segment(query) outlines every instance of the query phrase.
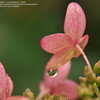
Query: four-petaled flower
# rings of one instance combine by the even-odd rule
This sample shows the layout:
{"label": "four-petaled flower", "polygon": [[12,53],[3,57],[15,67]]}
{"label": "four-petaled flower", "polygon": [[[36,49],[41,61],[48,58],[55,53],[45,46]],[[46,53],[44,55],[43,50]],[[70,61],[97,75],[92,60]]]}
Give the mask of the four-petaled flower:
{"label": "four-petaled flower", "polygon": [[80,47],[80,49],[84,49],[86,46],[88,42],[88,35],[84,35],[83,37],[83,34],[85,30],[86,24],[86,20],[85,15],[82,8],[78,5],[80,4],[74,3],[73,2],[69,4],[67,10],[64,23],[64,32],[65,34],[62,33],[58,33],[43,37],[40,42],[42,48],[46,51],[50,53],[54,54],[51,58],[47,64],[47,70],[48,68],[50,69],[55,68],[61,66],[67,62],[69,60],[74,57],[78,57],[81,53],[79,49]]}
{"label": "four-petaled flower", "polygon": [[78,85],[78,84],[73,81],[69,80],[66,79],[66,76],[67,78],[70,71],[70,67],[71,67],[70,61],[68,62],[62,66],[61,66],[54,70],[48,70],[45,68],[44,78],[42,82],[40,84],[40,93],[37,99],[37,100],[41,100],[42,97],[47,94],[55,95],[59,96],[61,95],[65,96],[68,100],[75,100],[77,99],[79,95],[78,96],[78,92],[77,90],[79,86]]}
{"label": "four-petaled flower", "polygon": [[11,79],[6,73],[4,68],[2,64],[0,62],[0,100],[29,100],[29,99],[23,96],[11,96],[13,89],[13,83]]}

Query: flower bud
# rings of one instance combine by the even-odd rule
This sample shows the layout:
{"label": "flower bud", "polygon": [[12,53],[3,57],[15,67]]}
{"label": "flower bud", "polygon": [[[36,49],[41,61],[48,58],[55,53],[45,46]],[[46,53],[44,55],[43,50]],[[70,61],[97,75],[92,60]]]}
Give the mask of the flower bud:
{"label": "flower bud", "polygon": [[85,77],[80,76],[79,78],[80,82],[87,82],[87,78]]}
{"label": "flower bud", "polygon": [[93,96],[93,90],[92,92],[89,88],[85,87],[84,88],[80,87],[79,90],[80,97],[88,97],[89,95],[89,97]]}
{"label": "flower bud", "polygon": [[100,77],[99,75],[96,79],[96,83],[97,83],[99,87],[100,85]]}
{"label": "flower bud", "polygon": [[28,88],[27,88],[23,94],[23,96],[30,98],[30,100],[33,100],[35,97],[32,91]]}
{"label": "flower bud", "polygon": [[86,66],[84,70],[84,74],[87,78],[89,81],[95,81],[96,80],[96,76],[94,72],[91,72],[87,66]]}
{"label": "flower bud", "polygon": [[94,65],[93,69],[95,73],[100,74],[100,60]]}

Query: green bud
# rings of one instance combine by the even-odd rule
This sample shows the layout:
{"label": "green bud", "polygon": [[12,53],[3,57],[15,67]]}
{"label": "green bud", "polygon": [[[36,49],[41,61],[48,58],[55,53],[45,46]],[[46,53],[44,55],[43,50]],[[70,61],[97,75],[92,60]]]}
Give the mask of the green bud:
{"label": "green bud", "polygon": [[96,76],[94,72],[91,72],[89,68],[86,66],[84,70],[84,74],[86,77],[88,81],[93,82],[96,80]]}
{"label": "green bud", "polygon": [[84,75],[88,75],[86,74],[90,71],[89,70],[88,66],[85,66],[84,69]]}
{"label": "green bud", "polygon": [[87,78],[85,77],[80,76],[79,78],[80,82],[87,82]]}
{"label": "green bud", "polygon": [[100,100],[100,97],[98,97],[94,100]]}
{"label": "green bud", "polygon": [[99,87],[100,85],[100,77],[99,75],[96,79],[96,83],[97,83]]}
{"label": "green bud", "polygon": [[84,88],[80,87],[79,90],[80,97],[84,98],[85,97],[89,97],[93,96],[93,93],[89,88],[85,87]]}
{"label": "green bud", "polygon": [[96,97],[100,97],[100,93],[99,88],[95,82],[93,85],[93,87],[94,93],[98,96]]}
{"label": "green bud", "polygon": [[[46,95],[41,99],[44,100],[67,100],[65,96],[59,95],[60,96],[52,95]],[[68,100],[69,100],[69,99],[68,98]]]}
{"label": "green bud", "polygon": [[99,61],[94,65],[93,69],[95,73],[100,74],[100,61]]}
{"label": "green bud", "polygon": [[35,98],[34,94],[28,87],[25,91],[24,93],[23,91],[23,96],[27,97],[31,100],[34,100]]}
{"label": "green bud", "polygon": [[86,98],[82,98],[82,100],[95,100],[90,97],[84,97]]}

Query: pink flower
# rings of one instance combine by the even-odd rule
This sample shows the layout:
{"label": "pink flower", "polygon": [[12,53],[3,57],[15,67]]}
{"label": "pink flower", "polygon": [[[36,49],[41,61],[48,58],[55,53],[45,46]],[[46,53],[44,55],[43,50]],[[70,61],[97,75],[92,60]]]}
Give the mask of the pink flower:
{"label": "pink flower", "polygon": [[29,99],[23,96],[10,96],[12,97],[8,97],[7,100],[29,100]]}
{"label": "pink flower", "polygon": [[62,95],[67,96],[65,97],[69,100],[76,100],[78,97],[78,91],[77,93],[78,84],[77,84],[74,82],[70,80],[67,80],[66,77],[67,75],[67,78],[70,70],[70,62],[68,62],[62,66],[58,67],[58,68],[53,70],[49,70],[45,69],[44,78],[42,82],[40,84],[40,94],[37,99],[37,100],[41,100],[42,97],[46,94],[56,95],[58,96]]}
{"label": "pink flower", "polygon": [[6,73],[4,68],[2,64],[0,62],[0,100],[30,100],[28,98],[21,96],[11,96],[11,95],[13,91],[13,83],[11,79]]}
{"label": "pink flower", "polygon": [[61,66],[67,62],[69,60],[74,57],[78,57],[81,53],[79,49],[79,48],[84,49],[86,46],[88,42],[88,35],[84,35],[83,37],[83,34],[85,30],[86,24],[86,20],[85,15],[82,9],[79,5],[80,4],[74,3],[70,3],[68,6],[65,18],[64,25],[64,33],[66,34],[61,33],[51,34],[53,35],[45,36],[46,37],[42,38],[41,43],[41,47],[46,51],[53,54],[53,55],[47,65],[48,67],[46,68],[52,68],[56,67]]}

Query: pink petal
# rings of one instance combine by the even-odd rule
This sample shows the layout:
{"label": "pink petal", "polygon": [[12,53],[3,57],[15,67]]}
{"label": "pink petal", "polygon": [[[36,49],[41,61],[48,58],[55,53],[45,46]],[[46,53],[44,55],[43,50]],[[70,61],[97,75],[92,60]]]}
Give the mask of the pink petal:
{"label": "pink petal", "polygon": [[49,84],[49,81],[48,84],[45,82],[45,81],[40,84],[40,91],[41,89],[40,94],[42,95],[41,98],[46,94],[49,93],[47,94],[56,95],[62,95],[67,96],[65,97],[69,100],[75,100],[79,97],[78,90],[78,86],[79,88],[78,84],[70,80],[63,80],[63,81],[59,83],[58,81],[58,83],[56,82],[58,84],[55,85],[53,81],[52,84],[48,85]]}
{"label": "pink petal", "polygon": [[83,11],[83,10],[78,3],[70,3],[68,6],[66,16],[65,15],[64,29],[65,33],[70,35],[73,39],[74,40],[80,39],[80,38],[84,32],[85,30],[86,24],[86,20],[85,15]]}
{"label": "pink petal", "polygon": [[[79,44],[79,45],[83,50],[85,48],[87,44],[89,39],[88,35],[84,35],[80,40],[78,44]],[[75,50],[75,57],[81,56],[79,55],[81,54],[77,48]]]}
{"label": "pink petal", "polygon": [[49,76],[47,73],[47,70],[44,75],[44,80],[41,82],[39,88],[40,86],[40,93],[38,97],[39,98],[41,98],[46,94],[50,93],[51,89],[54,88],[56,87],[54,86],[58,86],[56,85],[62,83],[62,81],[64,81],[66,77],[67,76],[68,76],[70,69],[71,65],[70,67],[71,64],[70,63],[70,61],[68,62],[64,65],[58,68],[58,74],[54,77]]}
{"label": "pink petal", "polygon": [[46,51],[50,53],[53,53],[54,54],[60,51],[65,48],[70,48],[73,43],[70,37],[65,35],[66,34],[61,33],[57,33],[55,34],[51,34],[53,35],[46,36],[40,41],[41,45],[42,48]]}
{"label": "pink petal", "polygon": [[58,73],[55,78],[57,79],[55,80],[62,80],[66,78],[66,76],[67,78],[70,72],[71,66],[71,62],[69,60],[68,62],[60,67],[58,67]]}
{"label": "pink petal", "polygon": [[47,70],[52,69],[54,69],[61,66],[65,64],[70,60],[71,60],[74,54],[73,47],[71,50],[71,48],[67,50],[66,49],[58,53],[51,57],[49,61],[46,66],[46,68]]}
{"label": "pink petal", "polygon": [[37,100],[42,100],[42,97],[46,95],[47,94],[49,94],[49,88],[47,88],[45,82],[41,82],[39,86],[40,90],[40,92],[36,99]]}
{"label": "pink petal", "polygon": [[55,77],[50,76],[48,75],[48,71],[46,69],[44,76],[44,80],[48,82],[46,83],[52,85],[53,82],[53,86],[55,84],[57,84],[61,82],[67,77],[68,77],[68,75],[70,71],[71,66],[71,62],[69,60],[67,63],[61,66],[56,69],[57,71],[57,73]]}
{"label": "pink petal", "polygon": [[13,83],[10,77],[7,75],[6,79],[7,77],[6,82],[6,94],[7,98],[9,95],[10,97],[13,91]]}
{"label": "pink petal", "polygon": [[29,100],[29,99],[23,96],[10,96],[12,97],[8,97],[7,100]]}
{"label": "pink petal", "polygon": [[60,84],[56,85],[55,88],[54,87],[51,91],[51,94],[58,95],[65,95],[68,100],[76,100],[77,99],[79,95],[78,94],[78,84],[77,84],[74,82],[70,80],[65,80],[67,81],[64,81]]}
{"label": "pink petal", "polygon": [[5,70],[2,64],[0,62],[0,89],[5,87],[5,85],[6,75]]}
{"label": "pink petal", "polygon": [[5,100],[6,97],[5,94],[6,81],[6,75],[5,70],[2,64],[0,62],[0,100]]}
{"label": "pink petal", "polygon": [[79,44],[82,49],[84,49],[85,48],[88,42],[89,38],[89,36],[87,35],[85,35],[80,39]]}

